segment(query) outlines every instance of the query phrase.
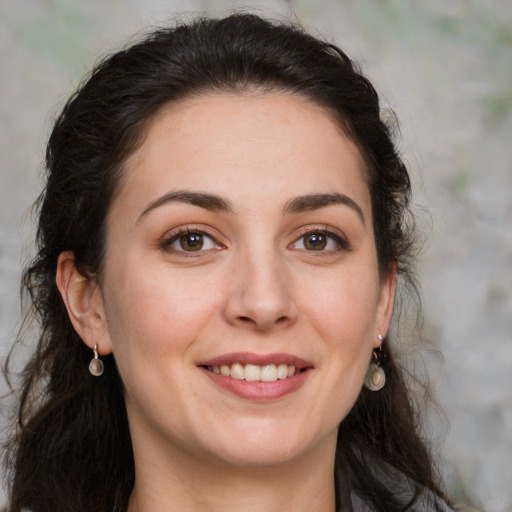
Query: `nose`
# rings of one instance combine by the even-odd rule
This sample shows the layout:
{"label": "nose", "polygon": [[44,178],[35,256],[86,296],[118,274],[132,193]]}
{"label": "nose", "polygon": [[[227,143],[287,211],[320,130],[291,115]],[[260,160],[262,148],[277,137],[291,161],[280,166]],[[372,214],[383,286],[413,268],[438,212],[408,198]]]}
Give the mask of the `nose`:
{"label": "nose", "polygon": [[231,284],[228,297],[225,306],[225,313],[228,323],[240,327],[263,332],[285,327],[295,323],[297,316],[297,308],[293,296],[293,284],[284,264],[277,255],[269,251],[259,251],[250,255],[236,257],[235,269],[231,277]]}

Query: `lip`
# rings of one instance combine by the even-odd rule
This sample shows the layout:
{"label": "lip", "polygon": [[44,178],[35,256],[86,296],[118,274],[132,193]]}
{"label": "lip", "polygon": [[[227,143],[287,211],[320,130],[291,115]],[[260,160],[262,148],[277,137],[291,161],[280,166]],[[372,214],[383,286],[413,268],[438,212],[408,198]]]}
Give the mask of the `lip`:
{"label": "lip", "polygon": [[[299,389],[311,374],[314,366],[310,363],[296,356],[284,353],[262,354],[257,354],[246,352],[226,354],[201,362],[197,366],[213,384],[241,398],[253,401],[262,402],[277,400]],[[295,366],[301,372],[293,376],[272,382],[253,382],[236,379],[209,371],[206,367],[213,366],[230,365],[235,363],[250,364],[261,366],[268,364],[277,364],[282,363]]]}
{"label": "lip", "polygon": [[268,364],[278,364],[283,363],[288,365],[292,365],[299,369],[313,368],[313,364],[303,359],[293,355],[285,353],[281,353],[259,354],[247,352],[234,353],[224,354],[205,361],[199,362],[196,366],[214,366],[229,365],[239,363],[243,365],[250,364],[261,366]]}

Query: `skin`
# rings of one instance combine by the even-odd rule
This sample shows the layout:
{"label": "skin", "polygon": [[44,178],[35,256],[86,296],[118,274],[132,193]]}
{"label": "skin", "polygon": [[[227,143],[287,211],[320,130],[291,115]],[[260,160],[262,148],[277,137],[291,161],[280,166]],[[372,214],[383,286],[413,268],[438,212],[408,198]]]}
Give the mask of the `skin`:
{"label": "skin", "polygon": [[[114,353],[123,381],[136,465],[136,482],[129,506],[129,511],[232,511],[334,510],[333,469],[337,428],[358,397],[379,333],[386,334],[391,317],[395,280],[394,271],[381,280],[378,270],[369,192],[365,183],[362,159],[354,144],[321,108],[292,94],[247,92],[242,95],[211,93],[166,107],[151,124],[143,143],[127,163],[123,181],[108,214],[106,256],[101,283],[85,278],[75,269],[72,253],[61,253],[56,279],[74,326],[86,344],[103,354]],[[238,396],[212,382],[198,363],[233,351],[260,354],[286,353],[305,359],[311,366],[301,386],[276,399],[254,400]],[[189,204],[181,194],[171,200],[160,199],[179,190],[220,196],[229,206],[228,210]],[[290,205],[297,196],[312,195],[340,194],[347,201],[293,209]],[[203,238],[202,251],[184,251],[178,234],[185,228]],[[315,250],[309,237],[312,232],[326,237],[327,246]]]}

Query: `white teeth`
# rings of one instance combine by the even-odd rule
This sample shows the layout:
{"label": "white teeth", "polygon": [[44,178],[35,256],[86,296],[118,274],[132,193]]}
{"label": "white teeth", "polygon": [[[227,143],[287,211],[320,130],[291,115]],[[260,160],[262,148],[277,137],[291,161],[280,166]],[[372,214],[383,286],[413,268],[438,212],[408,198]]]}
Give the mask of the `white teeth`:
{"label": "white teeth", "polygon": [[266,382],[273,382],[277,380],[277,369],[275,364],[270,364],[263,367],[262,366],[261,373],[261,381]]}
{"label": "white teeth", "polygon": [[285,364],[279,364],[277,368],[277,378],[281,380],[287,378],[288,374],[288,366]]}
{"label": "white teeth", "polygon": [[296,374],[296,367],[292,365],[288,365],[284,363],[278,365],[274,364],[269,364],[261,366],[250,364],[243,365],[239,363],[232,364],[234,365],[207,366],[208,370],[214,373],[240,380],[245,380],[251,382],[273,382],[291,377]]}
{"label": "white teeth", "polygon": [[232,378],[240,380],[244,380],[245,379],[245,375],[244,368],[241,364],[237,363],[236,363],[232,365],[230,375]]}
{"label": "white teeth", "polygon": [[262,380],[261,379],[261,368],[258,366],[250,364],[245,365],[245,380],[254,382]]}

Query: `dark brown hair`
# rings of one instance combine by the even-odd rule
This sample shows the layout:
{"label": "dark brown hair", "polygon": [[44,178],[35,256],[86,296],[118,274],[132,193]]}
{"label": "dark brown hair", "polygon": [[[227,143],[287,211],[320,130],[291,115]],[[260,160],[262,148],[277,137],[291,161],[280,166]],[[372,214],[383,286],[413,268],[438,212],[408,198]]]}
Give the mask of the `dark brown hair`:
{"label": "dark brown hair", "polygon": [[[370,192],[380,274],[385,277],[395,265],[404,283],[415,284],[410,264],[415,232],[409,220],[410,183],[408,173],[392,142],[389,127],[382,120],[377,92],[356,66],[338,47],[310,36],[297,26],[266,21],[255,15],[237,14],[221,19],[200,19],[171,28],[157,30],[141,41],[103,60],[67,102],[51,133],[46,154],[47,184],[39,199],[38,254],[23,274],[23,286],[28,292],[42,330],[34,353],[24,371],[15,433],[9,445],[7,461],[11,477],[10,511],[103,511],[124,510],[134,482],[134,464],[121,381],[112,355],[104,357],[105,374],[96,379],[87,372],[91,353],[73,329],[55,282],[58,254],[73,250],[78,270],[96,279],[101,274],[105,236],[105,219],[122,175],[124,163],[140,144],[148,124],[165,104],[213,90],[240,93],[248,89],[288,91],[324,107],[358,146],[366,164],[366,178]],[[387,375],[386,387],[377,393],[363,389],[353,409],[340,426],[336,470],[338,507],[348,507],[347,488],[375,510],[389,512],[404,510],[419,498],[443,496],[428,449],[418,431],[418,418],[403,371],[395,361],[388,338],[384,341],[382,365]]]}

